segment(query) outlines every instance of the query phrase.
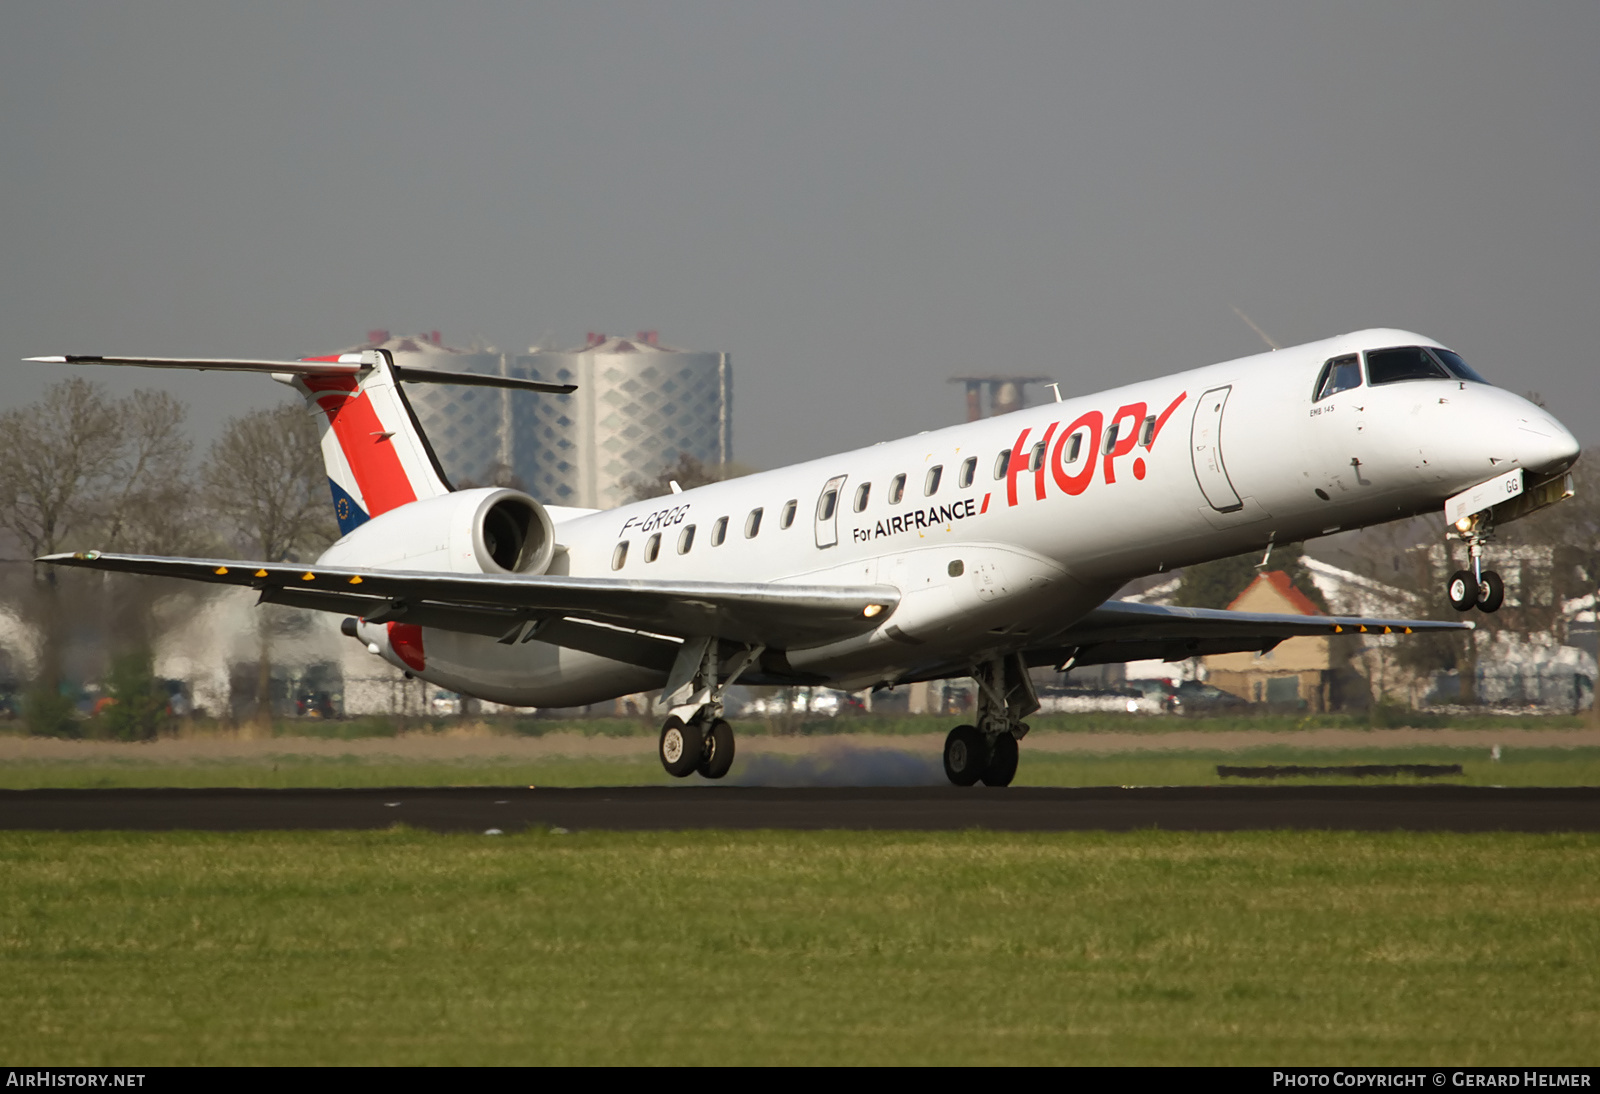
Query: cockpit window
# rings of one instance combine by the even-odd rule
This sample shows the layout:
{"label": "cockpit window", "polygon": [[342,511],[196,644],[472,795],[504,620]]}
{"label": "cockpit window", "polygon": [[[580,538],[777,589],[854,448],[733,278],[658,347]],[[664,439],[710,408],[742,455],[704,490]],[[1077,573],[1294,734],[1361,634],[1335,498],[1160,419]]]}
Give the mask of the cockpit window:
{"label": "cockpit window", "polygon": [[1357,355],[1353,354],[1332,359],[1327,362],[1319,376],[1313,401],[1319,401],[1331,395],[1361,386],[1361,374]]}
{"label": "cockpit window", "polygon": [[1475,372],[1461,357],[1452,351],[1436,347],[1431,347],[1430,351],[1432,355],[1442,361],[1447,368],[1460,379],[1470,382],[1488,384],[1488,381]]}
{"label": "cockpit window", "polygon": [[1434,379],[1451,379],[1449,372],[1424,347],[1401,347],[1367,352],[1367,369],[1369,382],[1374,386],[1399,382]]}

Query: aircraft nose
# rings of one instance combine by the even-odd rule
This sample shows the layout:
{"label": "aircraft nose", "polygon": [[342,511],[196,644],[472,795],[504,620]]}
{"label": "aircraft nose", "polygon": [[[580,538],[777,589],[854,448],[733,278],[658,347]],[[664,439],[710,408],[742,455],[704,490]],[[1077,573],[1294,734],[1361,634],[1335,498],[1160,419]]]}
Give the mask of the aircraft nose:
{"label": "aircraft nose", "polygon": [[1574,435],[1553,417],[1542,409],[1530,404],[1528,413],[1519,418],[1516,431],[1521,465],[1531,472],[1541,475],[1552,475],[1566,470],[1576,461],[1581,449]]}

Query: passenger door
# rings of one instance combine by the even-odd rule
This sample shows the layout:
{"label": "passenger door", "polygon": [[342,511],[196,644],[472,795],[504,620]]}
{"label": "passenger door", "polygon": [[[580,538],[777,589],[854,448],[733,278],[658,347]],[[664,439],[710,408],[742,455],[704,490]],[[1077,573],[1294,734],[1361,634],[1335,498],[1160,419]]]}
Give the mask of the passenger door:
{"label": "passenger door", "polygon": [[1242,508],[1243,504],[1228,476],[1223,458],[1221,437],[1225,407],[1232,389],[1230,385],[1206,391],[1197,402],[1192,428],[1192,457],[1195,476],[1202,492],[1212,507],[1219,512],[1233,512]]}
{"label": "passenger door", "polygon": [[848,476],[841,475],[828,480],[819,497],[816,508],[815,529],[816,544],[820,549],[835,546],[838,540],[837,527],[838,512],[843,486]]}

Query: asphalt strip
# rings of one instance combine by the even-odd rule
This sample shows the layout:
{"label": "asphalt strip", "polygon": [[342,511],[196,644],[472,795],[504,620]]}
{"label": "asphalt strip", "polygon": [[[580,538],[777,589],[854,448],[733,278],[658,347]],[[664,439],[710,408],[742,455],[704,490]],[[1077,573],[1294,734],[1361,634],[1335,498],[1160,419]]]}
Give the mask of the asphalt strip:
{"label": "asphalt strip", "polygon": [[535,827],[570,831],[715,829],[868,830],[1124,831],[1151,828],[1179,831],[1332,830],[1447,832],[1600,832],[1600,787],[1328,786],[1253,786],[957,789],[953,787],[823,788],[722,787],[265,789],[0,790],[0,829],[45,831],[162,830],[234,831],[383,829],[398,824],[439,832],[504,833]]}

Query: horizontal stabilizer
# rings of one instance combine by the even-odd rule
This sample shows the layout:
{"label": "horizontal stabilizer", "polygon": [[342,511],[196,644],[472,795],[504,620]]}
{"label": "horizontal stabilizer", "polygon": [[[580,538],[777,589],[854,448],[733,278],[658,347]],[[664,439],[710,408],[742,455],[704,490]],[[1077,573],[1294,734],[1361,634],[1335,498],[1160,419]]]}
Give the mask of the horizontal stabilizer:
{"label": "horizontal stabilizer", "polygon": [[229,371],[308,376],[355,375],[363,368],[359,361],[324,360],[318,361],[294,361],[251,359],[203,359],[62,355],[24,358],[27,362],[185,369],[205,371]]}
{"label": "horizontal stabilizer", "polygon": [[[330,359],[290,360],[88,356],[74,355],[30,357],[23,360],[36,363],[80,364],[245,372],[292,376],[354,376],[374,366],[362,359],[362,355],[353,353]],[[555,394],[568,394],[576,390],[576,385],[548,383],[494,374],[449,371],[438,369],[396,365],[392,367],[396,378],[404,382],[441,383],[468,386],[488,386]]]}

